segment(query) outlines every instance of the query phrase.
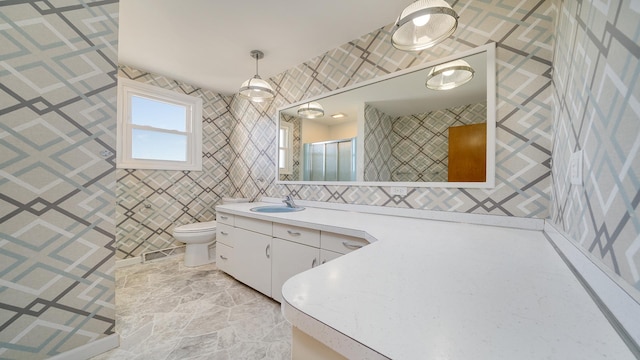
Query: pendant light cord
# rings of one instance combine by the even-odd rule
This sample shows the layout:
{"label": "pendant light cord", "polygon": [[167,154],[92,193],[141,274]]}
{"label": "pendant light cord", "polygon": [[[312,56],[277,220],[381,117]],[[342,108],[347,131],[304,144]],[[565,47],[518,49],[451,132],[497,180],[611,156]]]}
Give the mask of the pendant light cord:
{"label": "pendant light cord", "polygon": [[259,77],[258,72],[259,74],[258,69],[258,65],[259,55],[257,54],[255,55],[256,65],[256,72],[255,77]]}

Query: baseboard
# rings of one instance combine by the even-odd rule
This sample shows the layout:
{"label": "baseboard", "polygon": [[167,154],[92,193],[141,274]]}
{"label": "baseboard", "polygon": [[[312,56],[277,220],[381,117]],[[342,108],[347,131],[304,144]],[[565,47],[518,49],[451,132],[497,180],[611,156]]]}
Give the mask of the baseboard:
{"label": "baseboard", "polygon": [[118,333],[113,334],[88,343],[73,349],[49,358],[49,360],[86,360],[103,353],[118,347],[120,343]]}
{"label": "baseboard", "polygon": [[640,304],[636,298],[638,291],[620,281],[616,280],[616,275],[609,270],[601,268],[596,264],[597,260],[593,259],[581,249],[564,234],[548,221],[546,221],[544,231],[545,235],[558,250],[565,261],[583,284],[585,288],[592,296],[612,325],[636,356],[640,355],[640,320]]}
{"label": "baseboard", "polygon": [[120,259],[115,261],[115,269],[133,265],[140,264],[142,263],[142,259],[139,255],[138,257],[129,258],[125,259]]}

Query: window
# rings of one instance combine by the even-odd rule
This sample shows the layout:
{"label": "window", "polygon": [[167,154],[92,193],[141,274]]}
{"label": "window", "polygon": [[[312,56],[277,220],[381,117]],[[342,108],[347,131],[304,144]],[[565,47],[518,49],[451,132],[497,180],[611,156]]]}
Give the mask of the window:
{"label": "window", "polygon": [[124,168],[168,170],[189,170],[202,171],[202,102],[200,98],[178,93],[165,89],[126,79],[118,78],[118,107],[117,168]]}
{"label": "window", "polygon": [[293,139],[293,124],[285,122],[280,122],[279,138],[279,150],[278,154],[279,174],[292,174],[293,161],[292,157]]}

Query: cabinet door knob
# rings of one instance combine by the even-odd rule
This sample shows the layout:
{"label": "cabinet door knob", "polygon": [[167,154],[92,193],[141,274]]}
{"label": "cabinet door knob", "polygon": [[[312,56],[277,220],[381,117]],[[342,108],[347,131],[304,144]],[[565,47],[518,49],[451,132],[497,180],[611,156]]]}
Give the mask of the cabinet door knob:
{"label": "cabinet door knob", "polygon": [[356,244],[350,243],[346,241],[343,241],[342,244],[347,248],[352,249],[356,249],[361,248],[365,245],[360,244]]}
{"label": "cabinet door knob", "polygon": [[300,236],[301,234],[300,232],[296,232],[291,230],[287,230],[287,232],[289,235],[296,236]]}
{"label": "cabinet door knob", "polygon": [[268,244],[265,249],[265,254],[267,258],[270,258],[270,244]]}

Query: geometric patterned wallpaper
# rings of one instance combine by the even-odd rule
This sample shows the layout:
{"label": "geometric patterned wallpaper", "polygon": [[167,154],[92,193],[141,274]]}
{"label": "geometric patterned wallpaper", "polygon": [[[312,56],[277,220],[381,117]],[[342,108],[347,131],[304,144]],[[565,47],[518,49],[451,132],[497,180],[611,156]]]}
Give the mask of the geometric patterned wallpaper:
{"label": "geometric patterned wallpaper", "polygon": [[[636,289],[640,291],[640,215],[638,209],[640,196],[640,3],[632,1],[589,2],[572,0],[561,2],[557,24],[553,75],[554,87],[553,198],[551,209],[551,219],[580,246],[597,258]],[[568,163],[570,154],[577,150],[583,150],[583,186],[572,185],[569,180]]]}
{"label": "geometric patterned wallpaper", "polygon": [[365,116],[364,127],[364,155],[364,181],[391,181],[392,177],[392,170],[395,166],[395,162],[393,158],[393,132],[392,117],[373,106],[365,104],[364,112]]}
{"label": "geometric patterned wallpaper", "polygon": [[0,1],[0,359],[41,359],[50,357],[113,334],[115,321],[114,298],[114,221],[116,96],[116,76],[119,1],[90,1],[69,0],[63,1]]}
{"label": "geometric patterned wallpaper", "polygon": [[175,226],[196,222],[215,220],[215,207],[228,192],[228,179],[230,171],[230,147],[229,140],[233,123],[228,108],[231,97],[223,97],[212,91],[194,87],[162,76],[137,70],[121,64],[118,76],[201,98],[203,102],[203,112],[202,127],[203,132],[202,153],[202,171],[180,171],[117,169],[116,244],[116,255],[118,259],[136,257],[146,252],[170,248],[184,244],[174,240],[171,234]]}
{"label": "geometric patterned wallpaper", "polygon": [[388,181],[423,182],[427,181],[438,182],[446,182],[448,178],[448,127],[474,124],[484,122],[486,118],[486,103],[481,103],[460,106],[447,109],[435,110],[427,113],[415,114],[392,118],[369,105],[365,105],[365,181]]}
{"label": "geometric patterned wallpaper", "polygon": [[[254,198],[265,196],[279,197],[291,193],[297,198],[319,201],[488,214],[541,218],[548,216],[551,187],[551,110],[552,106],[551,67],[554,33],[554,3],[549,1],[505,1],[501,0],[477,1],[454,1],[453,6],[460,16],[459,27],[454,36],[432,48],[418,52],[397,51],[390,43],[391,24],[352,41],[269,79],[277,94],[272,102],[256,104],[234,97],[230,109],[237,123],[233,130],[231,145],[233,152],[230,195]],[[288,104],[400,70],[412,67],[485,44],[491,42],[497,43],[497,100],[496,187],[492,189],[409,188],[406,196],[391,196],[389,188],[373,186],[276,185],[274,167],[277,109]]]}

